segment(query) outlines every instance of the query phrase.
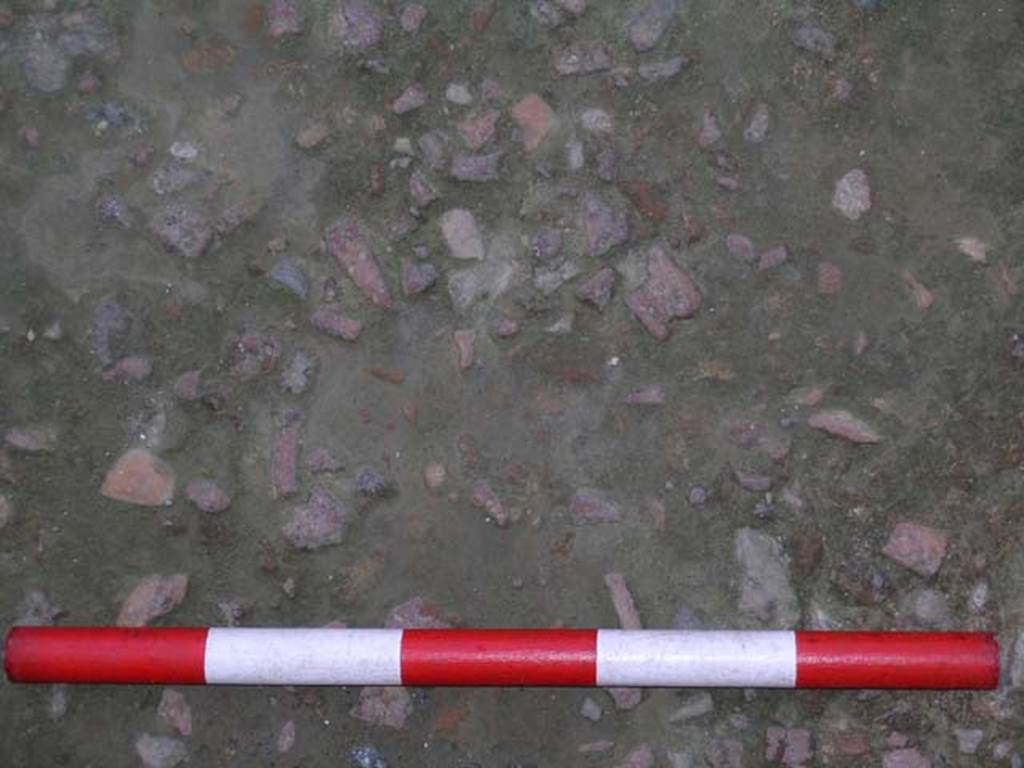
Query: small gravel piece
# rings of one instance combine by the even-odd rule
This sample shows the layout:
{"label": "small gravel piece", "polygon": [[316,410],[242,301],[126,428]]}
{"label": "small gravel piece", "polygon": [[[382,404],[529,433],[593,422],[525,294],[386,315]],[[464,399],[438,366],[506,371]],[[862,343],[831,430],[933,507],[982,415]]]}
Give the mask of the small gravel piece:
{"label": "small gravel piece", "polygon": [[870,182],[866,173],[860,169],[853,169],[838,180],[835,185],[832,200],[833,207],[850,220],[857,220],[872,208],[872,192]]}
{"label": "small gravel piece", "polygon": [[174,768],[188,759],[188,752],[184,743],[179,739],[170,737],[141,734],[135,740],[135,751],[145,768]]}

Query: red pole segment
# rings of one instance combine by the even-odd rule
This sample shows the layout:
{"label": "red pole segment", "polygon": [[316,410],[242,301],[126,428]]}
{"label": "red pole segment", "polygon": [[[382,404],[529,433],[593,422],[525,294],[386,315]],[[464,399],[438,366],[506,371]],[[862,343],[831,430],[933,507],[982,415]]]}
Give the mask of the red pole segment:
{"label": "red pole segment", "polygon": [[454,631],[441,629],[410,629],[403,632],[401,652],[401,676],[404,685],[427,686],[441,685],[454,686],[592,686],[596,685],[597,659],[597,629],[541,630],[515,630],[483,629]]}
{"label": "red pole segment", "polygon": [[15,682],[58,683],[204,684],[204,668],[207,628],[15,627],[8,633],[5,644],[4,665],[8,679]]}
{"label": "red pole segment", "polygon": [[1000,662],[998,644],[992,634],[961,632],[851,632],[801,631],[796,633],[797,655],[797,688],[969,689],[992,689],[998,687]]}

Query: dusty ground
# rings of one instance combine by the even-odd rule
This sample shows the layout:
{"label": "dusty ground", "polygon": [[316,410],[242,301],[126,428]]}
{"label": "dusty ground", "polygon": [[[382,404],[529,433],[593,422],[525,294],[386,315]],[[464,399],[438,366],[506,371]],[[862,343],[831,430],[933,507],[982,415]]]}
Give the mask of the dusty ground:
{"label": "dusty ground", "polygon": [[[392,0],[154,2],[16,0],[0,5],[0,522],[0,613],[3,623],[107,623],[373,626],[429,620],[479,626],[617,626],[609,585],[631,592],[645,627],[983,628],[999,632],[1008,664],[998,693],[875,693],[513,690],[188,689],[0,686],[0,762],[8,766],[377,765],[371,744],[390,766],[506,766],[1021,765],[1024,599],[1022,432],[1024,163],[1024,6],[1016,2],[729,0],[424,2],[425,14]],[[328,512],[311,525],[309,504]]]}

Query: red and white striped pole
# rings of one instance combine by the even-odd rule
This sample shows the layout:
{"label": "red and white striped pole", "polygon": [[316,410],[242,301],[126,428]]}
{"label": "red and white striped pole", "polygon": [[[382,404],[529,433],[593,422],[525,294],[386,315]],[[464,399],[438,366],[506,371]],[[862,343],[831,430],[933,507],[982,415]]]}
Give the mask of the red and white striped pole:
{"label": "red and white striped pole", "polygon": [[960,632],[686,631],[562,629],[346,629],[14,627],[5,643],[5,670],[9,681],[33,683],[492,686],[565,686],[988,689],[999,684],[999,648],[992,634]]}

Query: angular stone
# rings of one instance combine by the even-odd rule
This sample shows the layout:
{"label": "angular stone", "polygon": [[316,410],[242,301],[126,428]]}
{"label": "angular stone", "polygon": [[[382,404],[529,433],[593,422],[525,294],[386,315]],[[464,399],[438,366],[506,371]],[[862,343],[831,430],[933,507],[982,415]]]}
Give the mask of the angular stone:
{"label": "angular stone", "polygon": [[534,271],[534,285],[545,297],[555,292],[566,282],[580,274],[582,268],[573,261],[567,260],[552,268],[539,268]]}
{"label": "angular stone", "polygon": [[831,60],[835,54],[835,39],[834,35],[812,22],[807,21],[800,24],[794,28],[791,39],[794,45],[799,48],[818,55],[827,60]]}
{"label": "angular stone", "polygon": [[13,623],[17,625],[32,626],[49,626],[53,624],[55,619],[65,613],[62,609],[52,604],[45,592],[39,589],[28,589],[19,607],[17,615]]}
{"label": "angular stone", "polygon": [[91,332],[93,350],[102,365],[106,367],[112,364],[114,360],[121,352],[120,348],[127,338],[132,325],[132,316],[113,296],[106,296],[98,303],[93,313]]}
{"label": "angular stone", "polygon": [[61,29],[57,41],[64,52],[73,57],[84,56],[97,56],[108,62],[113,62],[120,56],[120,50],[117,38],[112,28],[98,8],[83,7],[62,15],[60,19]]}
{"label": "angular stone", "polygon": [[780,762],[789,768],[801,768],[813,763],[814,755],[813,739],[810,731],[806,729],[793,728],[769,727],[766,732],[766,742],[765,759],[769,762],[776,763]]}
{"label": "angular stone", "polygon": [[558,7],[550,0],[532,0],[529,10],[530,14],[541,26],[551,29],[555,28],[562,24],[563,20],[562,14]]}
{"label": "angular stone", "polygon": [[483,509],[499,528],[503,528],[508,526],[510,518],[508,513],[500,499],[487,481],[482,480],[477,482],[474,487],[471,499],[474,506]]}
{"label": "angular stone", "polygon": [[438,269],[432,264],[424,262],[417,262],[410,259],[404,259],[402,263],[401,282],[404,295],[409,296],[420,294],[427,290],[435,284],[440,276]]}
{"label": "angular stone", "polygon": [[615,247],[626,242],[629,235],[628,221],[626,211],[620,207],[614,206],[598,194],[591,192],[584,196],[582,207],[583,227],[587,237],[589,251],[592,256],[603,256]]}
{"label": "angular stone", "polygon": [[700,485],[691,487],[688,493],[688,500],[691,505],[696,506],[702,506],[707,503],[708,497],[708,491]]}
{"label": "angular stone", "polygon": [[50,424],[36,424],[10,427],[4,434],[4,443],[12,450],[28,453],[53,453],[59,445],[59,433],[56,427]]}
{"label": "angular stone", "polygon": [[598,108],[590,108],[584,110],[580,115],[580,124],[584,131],[594,135],[608,135],[614,132],[614,123],[610,114],[605,110]]}
{"label": "angular stone", "polygon": [[582,142],[577,138],[571,138],[566,144],[565,148],[566,156],[566,164],[569,171],[575,173],[582,169],[585,162],[584,147]]}
{"label": "angular stone", "polygon": [[349,517],[349,510],[322,487],[315,487],[307,503],[296,507],[292,510],[289,521],[284,525],[283,532],[286,540],[297,549],[312,550],[339,543],[343,540]]}
{"label": "angular stone", "polygon": [[710,714],[714,709],[714,703],[711,695],[705,691],[688,697],[683,701],[681,706],[670,714],[667,719],[670,724],[678,724]]}
{"label": "angular stone", "polygon": [[916,748],[903,748],[890,751],[885,753],[882,758],[882,768],[931,768],[931,760],[925,756]]}
{"label": "angular stone", "polygon": [[702,113],[701,124],[698,132],[697,143],[703,149],[707,149],[721,138],[722,132],[717,115],[709,106],[705,106]]}
{"label": "angular stone", "polygon": [[407,87],[390,105],[391,111],[398,115],[402,115],[420,108],[426,104],[428,99],[428,95],[425,89],[419,83],[414,83]]}
{"label": "angular stone", "polygon": [[272,38],[277,39],[287,36],[301,33],[303,24],[303,15],[294,0],[271,0],[267,13],[267,25],[269,34]]}
{"label": "angular stone", "polygon": [[309,295],[309,279],[301,265],[295,259],[284,259],[274,266],[269,275],[271,281],[288,290],[303,301],[307,300]]}
{"label": "angular stone", "polygon": [[954,734],[957,738],[958,750],[961,754],[970,755],[976,754],[981,743],[984,739],[984,731],[980,729],[954,728]]}
{"label": "angular stone", "polygon": [[155,574],[144,578],[135,586],[122,605],[116,621],[117,626],[126,627],[141,627],[153,620],[169,613],[184,601],[187,591],[189,579],[186,574],[177,574],[166,576]]}
{"label": "angular stone", "polygon": [[497,180],[500,174],[500,164],[504,153],[500,149],[488,154],[480,155],[473,155],[462,153],[457,153],[453,155],[449,171],[450,175],[454,178],[461,181],[482,182]]}
{"label": "angular stone", "polygon": [[579,300],[593,305],[602,311],[611,300],[616,279],[616,272],[611,267],[604,267],[592,275],[577,287],[575,295]]}
{"label": "angular stone", "polygon": [[529,238],[529,248],[534,260],[542,263],[549,262],[561,253],[563,245],[562,233],[559,229],[552,227],[544,227],[532,233]]}
{"label": "angular stone", "polygon": [[337,472],[344,468],[344,464],[333,452],[326,448],[320,447],[309,452],[304,462],[306,469],[315,474]]}
{"label": "angular stone", "polygon": [[13,504],[9,498],[5,495],[0,494],[0,529],[2,529],[8,525],[14,517],[14,509]]}
{"label": "angular stone", "polygon": [[103,372],[102,377],[105,381],[136,382],[145,380],[152,374],[153,364],[150,358],[142,356],[129,356],[118,360],[109,368]]}
{"label": "angular stone", "polygon": [[336,311],[328,309],[319,309],[310,318],[311,325],[318,330],[330,336],[348,341],[355,341],[361,333],[362,325],[360,321],[347,317]]}
{"label": "angular stone", "polygon": [[535,152],[558,127],[558,120],[554,112],[543,98],[535,93],[528,93],[519,100],[512,108],[512,118],[522,132],[522,139],[526,152]]}
{"label": "angular stone", "polygon": [[296,395],[302,394],[307,390],[316,367],[315,360],[302,350],[297,350],[282,371],[280,379],[280,388],[285,392]]}
{"label": "angular stone", "polygon": [[726,246],[731,255],[740,259],[747,263],[751,263],[756,259],[756,254],[754,246],[752,242],[748,237],[736,233],[728,234],[725,240]]}
{"label": "angular stone", "polygon": [[882,551],[886,556],[907,568],[923,576],[933,576],[940,569],[948,547],[949,535],[947,531],[913,522],[903,522],[896,525]]}
{"label": "angular stone", "polygon": [[587,8],[588,0],[556,0],[559,7],[564,11],[574,16],[581,16]]}
{"label": "angular stone", "polygon": [[431,462],[424,468],[423,473],[424,482],[427,488],[431,490],[437,490],[446,483],[447,475],[447,471],[444,464],[440,462]]}
{"label": "angular stone", "polygon": [[735,476],[738,483],[744,490],[760,493],[770,490],[772,486],[772,480],[769,476],[740,469],[735,470]]}
{"label": "angular stone", "polygon": [[676,0],[651,0],[626,24],[626,32],[629,40],[636,52],[645,52],[654,48],[657,44],[675,15],[676,11]]}
{"label": "angular stone", "polygon": [[359,745],[352,748],[349,753],[351,764],[356,768],[389,768],[389,764],[382,754],[379,749],[371,745]]}
{"label": "angular stone", "polygon": [[296,728],[294,720],[289,720],[284,723],[278,735],[276,746],[279,754],[283,754],[289,752],[294,745],[296,738]]}
{"label": "angular stone", "polygon": [[342,219],[325,231],[325,241],[328,253],[332,255],[353,281],[368,297],[372,303],[386,309],[390,309],[392,305],[391,294],[376,260],[358,223],[350,219]]}
{"label": "angular stone", "polygon": [[191,710],[184,695],[179,691],[169,688],[165,688],[162,693],[161,701],[158,706],[158,715],[163,722],[183,736],[189,736],[192,732],[192,719]]}
{"label": "angular stone", "polygon": [[475,357],[475,346],[476,334],[475,330],[469,329],[460,329],[453,332],[453,348],[455,353],[457,366],[460,370],[465,371],[472,367]]}
{"label": "angular stone", "polygon": [[234,348],[235,356],[235,361],[231,372],[242,379],[249,379],[271,372],[276,364],[281,352],[280,344],[272,337],[253,331],[244,331],[238,338]]}
{"label": "angular stone", "polygon": [[374,467],[364,467],[359,473],[356,482],[356,492],[360,495],[367,498],[383,498],[392,495],[395,491],[394,483]]}
{"label": "angular stone", "polygon": [[841,409],[825,409],[814,413],[807,422],[810,427],[824,431],[832,435],[858,444],[873,444],[881,442],[882,436],[871,426],[848,411]]}
{"label": "angular stone", "polygon": [[618,171],[619,155],[614,146],[609,144],[600,150],[596,158],[596,171],[599,178],[604,182],[611,183],[617,179]]}
{"label": "angular stone", "polygon": [[296,145],[301,149],[308,150],[314,149],[324,144],[330,136],[330,128],[326,121],[320,120],[315,120],[306,124],[300,129],[296,135],[295,140]]}
{"label": "angular stone", "polygon": [[592,698],[588,696],[584,700],[580,709],[580,713],[584,718],[593,722],[598,722],[603,715],[603,711],[600,705]]}
{"label": "angular stone", "polygon": [[491,326],[493,334],[498,338],[505,339],[514,337],[521,331],[520,323],[515,319],[509,316],[501,315],[494,320]]}
{"label": "angular stone", "polygon": [[108,472],[101,488],[101,494],[111,499],[142,506],[168,506],[173,500],[175,482],[175,474],[170,465],[153,455],[148,450],[139,448],[127,451],[119,458]]}
{"label": "angular stone", "polygon": [[935,295],[925,286],[908,270],[901,271],[901,278],[908,289],[914,302],[918,309],[923,310],[929,309],[934,303],[935,299]]}
{"label": "angular stone", "polygon": [[207,179],[208,175],[203,171],[185,163],[172,161],[155,169],[149,180],[149,186],[156,195],[163,196],[180,192]]}
{"label": "angular stone", "polygon": [[439,197],[437,190],[421,169],[417,169],[412,172],[409,181],[409,190],[415,204],[420,208],[425,208]]}
{"label": "angular stone", "polygon": [[832,204],[842,215],[851,220],[857,220],[872,207],[872,195],[869,178],[862,169],[853,169],[838,180],[835,185],[832,200]]}
{"label": "angular stone", "polygon": [[787,563],[779,542],[768,534],[744,527],[737,532],[735,542],[735,556],[741,570],[739,610],[778,629],[792,628],[801,616],[798,602],[789,580]]}
{"label": "angular stone", "polygon": [[761,254],[758,260],[758,270],[766,270],[780,266],[788,261],[789,255],[787,248],[784,246],[778,246],[765,251]]}
{"label": "angular stone", "polygon": [[412,34],[417,32],[428,14],[427,8],[417,2],[404,7],[399,18],[399,22],[401,27],[404,32]]}
{"label": "angular stone", "polygon": [[658,245],[650,247],[647,258],[647,278],[640,288],[627,298],[627,304],[647,330],[659,340],[665,340],[669,334],[668,324],[671,319],[692,317],[699,309],[702,303],[702,297],[689,274],[678,267],[668,254]]}
{"label": "angular stone", "polygon": [[624,575],[620,573],[609,573],[603,578],[608,588],[622,629],[629,630],[638,630],[643,628],[634,600],[627,586]]}
{"label": "angular stone", "polygon": [[188,759],[188,752],[184,743],[176,738],[146,734],[141,734],[136,739],[134,745],[136,753],[145,768],[174,768]]}
{"label": "angular stone", "polygon": [[747,764],[744,755],[744,747],[741,741],[730,738],[719,738],[714,740],[708,749],[708,762],[712,768],[746,768]]}
{"label": "angular stone", "polygon": [[70,64],[61,48],[39,33],[31,34],[25,48],[22,60],[22,72],[28,85],[34,90],[44,93],[54,93],[63,89],[67,81],[67,75]]}
{"label": "angular stone", "polygon": [[663,221],[667,218],[669,210],[669,203],[651,184],[640,180],[628,180],[621,183],[620,188],[624,194],[636,208],[641,215],[652,221],[658,222]]}
{"label": "angular stone", "polygon": [[948,598],[940,591],[933,589],[919,589],[901,597],[899,604],[902,613],[912,615],[916,621],[927,627],[938,629],[946,629],[951,628],[952,620],[951,611]]}
{"label": "angular stone", "polygon": [[68,704],[68,686],[65,684],[56,684],[50,688],[50,696],[48,704],[48,713],[50,720],[56,722],[63,718],[67,712]]}
{"label": "angular stone", "polygon": [[190,482],[186,489],[186,498],[201,511],[208,513],[217,513],[222,512],[230,506],[231,498],[215,481],[200,478]]}
{"label": "angular stone", "polygon": [[974,263],[986,263],[989,245],[976,236],[961,236],[954,241],[959,252],[967,256]]}
{"label": "angular stone", "polygon": [[522,282],[523,271],[520,265],[511,262],[505,258],[507,252],[502,245],[497,250],[492,248],[492,253],[497,252],[498,259],[493,259],[477,266],[448,273],[448,291],[454,310],[463,314],[484,297],[494,297],[500,295],[514,282]]}
{"label": "angular stone", "polygon": [[450,102],[462,106],[467,106],[473,102],[473,96],[470,90],[464,83],[452,82],[446,87],[445,98]]}
{"label": "angular stone", "polygon": [[374,726],[402,729],[408,717],[412,712],[412,701],[407,690],[399,687],[390,687],[366,686],[361,690],[358,704],[350,712],[352,717]]}
{"label": "angular stone", "polygon": [[662,405],[665,401],[665,394],[663,388],[659,385],[646,385],[631,390],[624,399],[625,403],[631,405]]}
{"label": "angular stone", "polygon": [[133,225],[133,218],[131,210],[123,198],[115,195],[102,199],[97,206],[97,213],[100,219],[114,223],[124,230],[130,230]]}
{"label": "angular stone", "polygon": [[859,757],[869,754],[871,750],[871,742],[870,735],[866,730],[856,729],[837,729],[826,733],[821,739],[822,743],[820,748],[821,754],[827,758],[840,758]]}
{"label": "angular stone", "polygon": [[618,764],[617,768],[654,768],[655,764],[655,759],[654,754],[651,748],[648,744],[641,744],[629,752],[621,763]]}
{"label": "angular stone", "polygon": [[690,66],[691,62],[689,58],[681,55],[677,55],[668,59],[656,62],[646,62],[639,65],[637,69],[638,74],[645,82],[652,83],[662,81],[674,77]]}
{"label": "angular stone", "polygon": [[565,76],[589,74],[609,69],[612,63],[610,51],[604,42],[597,40],[589,40],[576,42],[555,51],[554,62],[554,67],[559,74]]}
{"label": "angular stone", "polygon": [[619,507],[600,491],[589,489],[578,489],[570,501],[569,511],[575,525],[609,523],[618,522],[622,516]]}
{"label": "angular stone", "polygon": [[842,272],[839,266],[830,262],[824,261],[817,264],[817,289],[819,294],[826,295],[835,295],[840,292],[842,284]]}
{"label": "angular stone", "polygon": [[768,105],[763,102],[759,102],[755,107],[751,115],[750,121],[747,127],[744,131],[744,139],[750,143],[758,144],[764,141],[768,134],[770,126],[770,113]]}
{"label": "angular stone", "polygon": [[247,224],[253,222],[262,210],[265,203],[264,199],[257,195],[246,195],[225,206],[217,220],[214,228],[219,236],[224,237],[234,232]]}
{"label": "angular stone", "polygon": [[441,230],[452,257],[461,260],[484,260],[485,250],[483,239],[473,214],[465,209],[452,209],[444,213],[440,219]]}
{"label": "angular stone", "polygon": [[642,703],[643,697],[643,689],[634,687],[610,687],[604,689],[612,699],[617,709],[621,711],[626,711],[634,709]]}
{"label": "angular stone", "polygon": [[287,497],[295,493],[298,489],[297,474],[298,459],[301,431],[301,413],[297,411],[288,411],[282,417],[283,422],[274,439],[271,449],[270,475],[272,494],[275,499]]}
{"label": "angular stone", "polygon": [[465,142],[470,149],[476,151],[493,141],[496,131],[496,127],[500,114],[497,110],[489,110],[479,115],[471,116],[458,123],[456,127]]}
{"label": "angular stone", "polygon": [[417,143],[427,167],[438,172],[446,166],[449,150],[449,138],[444,134],[435,130],[426,133],[419,137]]}
{"label": "angular stone", "polygon": [[384,626],[391,628],[416,629],[442,629],[452,627],[452,623],[448,619],[441,607],[421,597],[417,596],[395,607],[389,613]]}
{"label": "angular stone", "polygon": [[364,0],[348,0],[337,5],[330,13],[328,19],[328,35],[346,48],[358,51],[366,50],[379,44],[383,36],[383,22],[379,14]]}
{"label": "angular stone", "polygon": [[205,253],[213,239],[213,229],[208,220],[197,212],[181,204],[176,203],[164,208],[151,220],[150,227],[153,232],[167,249],[177,253],[189,260],[197,259]]}

